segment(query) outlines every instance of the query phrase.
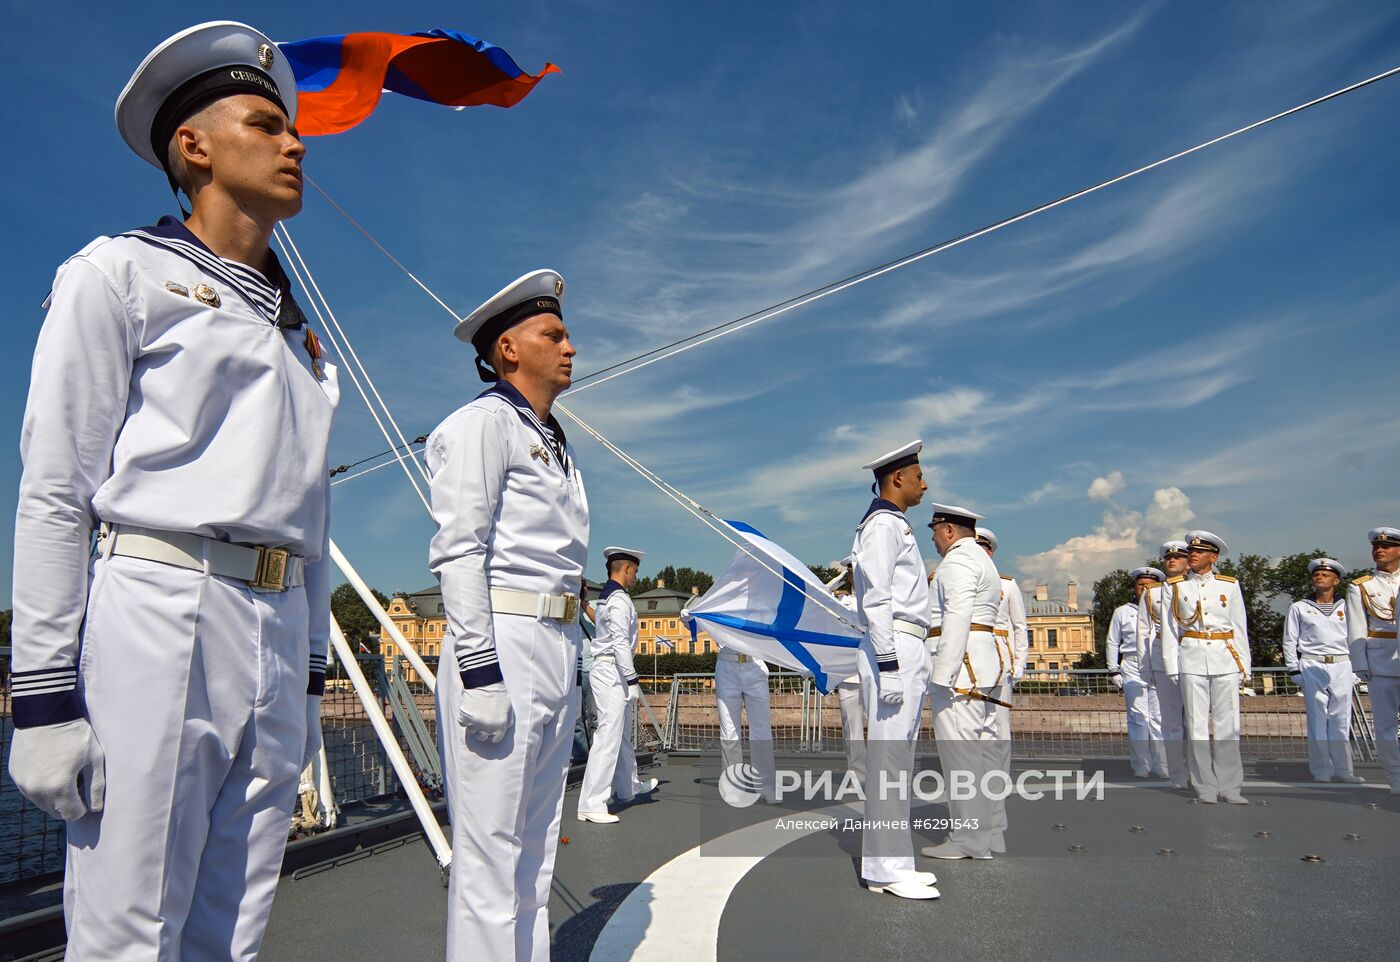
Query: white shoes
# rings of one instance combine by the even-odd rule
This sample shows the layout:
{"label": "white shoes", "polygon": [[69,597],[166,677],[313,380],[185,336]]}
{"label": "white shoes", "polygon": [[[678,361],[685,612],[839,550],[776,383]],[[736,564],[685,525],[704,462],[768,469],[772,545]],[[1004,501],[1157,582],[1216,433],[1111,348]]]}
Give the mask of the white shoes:
{"label": "white shoes", "polygon": [[606,812],[577,812],[577,819],[582,822],[590,822],[600,824],[614,824],[620,821],[619,817],[605,811]]}
{"label": "white shoes", "polygon": [[940,894],[937,888],[931,885],[912,880],[907,880],[880,885],[867,883],[867,888],[870,892],[891,894],[901,898],[913,900],[932,900],[940,898]]}
{"label": "white shoes", "polygon": [[1335,775],[1331,780],[1334,782],[1349,784],[1364,784],[1366,780],[1362,777],[1351,773],[1346,775]]}
{"label": "white shoes", "polygon": [[1232,795],[1222,795],[1221,799],[1229,804],[1236,805],[1247,805],[1251,803],[1242,795],[1238,794]]}
{"label": "white shoes", "polygon": [[649,778],[644,781],[636,794],[641,795],[649,794],[655,790],[659,784],[658,778]]}
{"label": "white shoes", "polygon": [[945,842],[935,846],[927,846],[920,849],[921,853],[927,857],[946,860],[972,859],[979,860],[991,860],[992,854],[970,855],[948,842]]}
{"label": "white shoes", "polygon": [[936,885],[937,881],[936,875],[932,872],[924,871],[914,871],[912,881],[931,886]]}

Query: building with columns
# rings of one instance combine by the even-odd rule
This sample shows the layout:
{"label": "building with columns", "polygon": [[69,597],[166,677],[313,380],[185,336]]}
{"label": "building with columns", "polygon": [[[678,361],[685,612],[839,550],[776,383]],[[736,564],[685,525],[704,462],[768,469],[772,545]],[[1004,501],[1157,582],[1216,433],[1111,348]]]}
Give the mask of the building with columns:
{"label": "building with columns", "polygon": [[1094,626],[1091,612],[1080,607],[1078,584],[1072,580],[1067,583],[1065,600],[1051,599],[1045,582],[1038,583],[1032,596],[1026,599],[1029,651],[1027,658],[1027,669],[1039,671],[1061,671],[1072,668],[1085,654],[1094,651]]}

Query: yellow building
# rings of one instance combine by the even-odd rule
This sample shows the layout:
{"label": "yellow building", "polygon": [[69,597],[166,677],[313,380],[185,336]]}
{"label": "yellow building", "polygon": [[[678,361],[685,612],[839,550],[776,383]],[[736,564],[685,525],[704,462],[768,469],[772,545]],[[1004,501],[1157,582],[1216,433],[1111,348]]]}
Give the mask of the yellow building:
{"label": "yellow building", "polygon": [[1073,667],[1083,655],[1094,650],[1094,628],[1091,611],[1080,609],[1077,583],[1071,580],[1067,585],[1066,600],[1050,600],[1046,583],[1037,583],[1034,595],[1026,600],[1029,649],[1027,660],[1027,669],[1042,671],[1062,671]]}

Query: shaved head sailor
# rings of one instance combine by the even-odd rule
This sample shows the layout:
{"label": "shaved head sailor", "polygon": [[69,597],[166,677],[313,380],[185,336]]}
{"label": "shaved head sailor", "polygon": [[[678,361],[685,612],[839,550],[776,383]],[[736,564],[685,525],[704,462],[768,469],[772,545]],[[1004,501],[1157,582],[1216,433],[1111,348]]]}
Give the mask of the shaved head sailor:
{"label": "shaved head sailor", "polygon": [[242,23],[214,22],[191,27],[162,42],[141,62],[115,104],[118,131],[138,157],[163,171],[191,199],[191,214],[92,242],[58,268],[36,352],[21,441],[23,468],[15,533],[12,775],[18,787],[42,809],[67,822],[66,904],[69,958],[256,957],[282,862],[299,774],[320,745],[319,709],[329,640],[328,438],[339,395],[335,368],[324,360],[268,242],[276,223],[300,211],[304,149],[294,130],[296,92],[291,70],[268,36]]}
{"label": "shaved head sailor", "polygon": [[884,825],[904,825],[904,829],[866,827],[862,836],[861,878],[869,890],[915,900],[930,900],[940,897],[932,873],[916,871],[909,824],[910,802],[908,794],[879,788],[913,776],[915,738],[928,678],[928,662],[924,645],[929,623],[929,597],[924,562],[905,512],[920,503],[927,488],[918,458],[923,442],[915,440],[866,463],[862,469],[874,472],[875,497],[858,525],[851,553],[855,602],[868,627],[859,667],[868,715],[866,821]]}
{"label": "shaved head sailor", "polygon": [[453,334],[476,347],[478,372],[495,385],[447,417],[428,438],[426,458],[437,530],[430,546],[430,566],[439,579],[453,648],[437,679],[439,747],[444,759],[453,841],[447,925],[447,959],[549,959],[550,941],[547,909],[572,740],[580,702],[577,669],[581,639],[579,594],[588,554],[589,510],[582,477],[561,425],[551,413],[553,402],[570,384],[575,351],[562,317],[563,278],[553,271],[537,269],[508,285],[456,326]]}
{"label": "shaved head sailor", "polygon": [[608,811],[610,796],[624,804],[657,788],[657,779],[638,780],[633,731],[636,705],[641,693],[633,659],[638,631],[637,613],[628,591],[636,584],[639,566],[646,552],[635,548],[612,546],[604,548],[603,557],[607,575],[596,606],[595,631],[590,646],[589,682],[597,713],[597,723],[592,740],[577,809],[578,820],[612,825],[620,819]]}
{"label": "shaved head sailor", "polygon": [[1374,567],[1373,573],[1353,579],[1346,592],[1346,611],[1351,663],[1357,677],[1369,687],[1378,759],[1382,765],[1392,794],[1400,794],[1400,749],[1397,745],[1397,717],[1400,713],[1400,634],[1397,630],[1397,593],[1400,589],[1400,528],[1381,525],[1368,533]]}
{"label": "shaved head sailor", "polygon": [[1144,629],[1139,607],[1142,596],[1149,588],[1163,584],[1167,576],[1156,567],[1144,566],[1133,569],[1129,574],[1134,594],[1133,600],[1118,607],[1112,615],[1106,637],[1106,662],[1113,684],[1123,693],[1126,711],[1131,765],[1134,777],[1143,778],[1165,773],[1158,765],[1153,743],[1161,743],[1160,714],[1156,704],[1156,694],[1150,683],[1150,667],[1144,663],[1143,653],[1146,647],[1139,636]]}
{"label": "shaved head sailor", "polygon": [[1292,603],[1285,618],[1283,641],[1284,661],[1292,681],[1302,689],[1306,704],[1309,767],[1315,782],[1361,783],[1365,780],[1353,773],[1350,742],[1354,679],[1350,655],[1345,600],[1338,587],[1349,572],[1339,561],[1325,557],[1312,559],[1307,566],[1314,591],[1312,597]]}

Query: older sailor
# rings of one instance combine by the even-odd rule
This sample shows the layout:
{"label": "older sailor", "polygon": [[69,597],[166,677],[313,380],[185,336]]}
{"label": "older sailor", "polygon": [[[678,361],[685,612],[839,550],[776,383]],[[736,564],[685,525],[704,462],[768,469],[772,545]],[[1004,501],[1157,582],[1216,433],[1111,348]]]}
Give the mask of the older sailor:
{"label": "older sailor", "polygon": [[[1160,641],[1160,629],[1166,594],[1161,583],[1149,586],[1140,594],[1137,638],[1139,663],[1144,666],[1154,698],[1157,715],[1149,720],[1159,737],[1158,745],[1152,751],[1152,774],[1169,778],[1175,789],[1191,792],[1186,754],[1185,715],[1178,681],[1167,674]],[[1185,574],[1188,570],[1186,541],[1170,540],[1160,546],[1161,569],[1167,579]]]}
{"label": "older sailor", "polygon": [[995,808],[983,788],[988,774],[1000,766],[995,709],[1001,701],[1003,678],[1014,669],[998,649],[994,626],[1002,595],[1001,580],[989,554],[975,543],[975,525],[981,516],[963,507],[935,503],[931,526],[935,547],[943,559],[933,578],[932,604],[940,625],[932,642],[931,695],[934,728],[946,784],[971,776],[975,788],[970,798],[960,798],[950,792],[949,813],[956,825],[943,843],[921,849],[925,856],[942,859],[991,859],[994,850],[1005,851],[1004,830],[997,827]]}
{"label": "older sailor", "polygon": [[933,874],[915,870],[912,835],[908,826],[916,740],[929,668],[924,642],[929,622],[929,596],[924,563],[905,512],[920,503],[927,488],[918,458],[923,443],[915,440],[862,466],[874,473],[876,495],[858,526],[852,549],[853,583],[857,607],[868,625],[858,664],[868,713],[867,748],[866,824],[862,838],[861,876],[868,889],[919,901],[939,898]]}
{"label": "older sailor", "polygon": [[1142,596],[1147,589],[1166,580],[1164,573],[1155,567],[1143,566],[1132,570],[1129,575],[1134,591],[1134,601],[1119,606],[1114,612],[1106,634],[1106,664],[1115,685],[1124,695],[1132,772],[1136,778],[1147,778],[1153,774],[1153,744],[1160,739],[1160,727],[1154,734],[1153,718],[1156,696],[1149,682],[1150,668],[1144,662],[1139,652],[1144,648],[1138,636],[1146,627],[1142,620],[1139,607]]}
{"label": "older sailor", "polygon": [[1208,531],[1200,530],[1187,533],[1189,574],[1168,578],[1163,588],[1165,612],[1161,623],[1161,641],[1167,674],[1179,682],[1185,713],[1191,786],[1202,803],[1215,803],[1218,798],[1232,804],[1248,804],[1242,794],[1243,770],[1240,755],[1239,686],[1251,677],[1251,658],[1245,609],[1237,579],[1213,572],[1213,564],[1226,549],[1224,540]]}
{"label": "older sailor", "polygon": [[[275,225],[300,211],[302,146],[293,127],[297,93],[291,70],[268,37],[242,24],[219,22],[192,27],[164,41],[139,66],[117,101],[117,126],[128,146],[191,199],[191,215],[93,242],[59,267],[36,350],[21,443],[23,466],[15,531],[12,777],[41,809],[68,822],[65,897],[70,959],[253,958],[258,952],[280,869],[299,774],[320,743],[319,713],[329,629],[327,441],[338,396],[335,369],[324,361],[268,242]],[[100,526],[99,550],[92,556],[89,536]]]}
{"label": "older sailor", "polygon": [[1400,794],[1400,746],[1397,742],[1397,718],[1400,714],[1400,643],[1397,639],[1397,592],[1400,588],[1400,528],[1382,526],[1371,530],[1368,536],[1375,568],[1373,574],[1360,576],[1352,581],[1347,590],[1346,613],[1352,667],[1359,679],[1368,684],[1373,715],[1377,755],[1384,769],[1392,794]]}
{"label": "older sailor", "polygon": [[628,591],[636,582],[639,565],[646,553],[638,549],[609,546],[603,552],[609,578],[601,590],[595,618],[596,631],[591,642],[589,680],[598,718],[579,796],[577,815],[580,821],[610,824],[620,820],[607,809],[610,795],[624,803],[656,789],[657,779],[638,780],[634,739],[635,713],[641,690],[632,659],[638,632],[637,613]]}
{"label": "older sailor", "polygon": [[1329,558],[1316,558],[1309,562],[1308,571],[1315,590],[1313,598],[1297,601],[1290,606],[1285,620],[1283,642],[1284,661],[1292,680],[1303,689],[1307,713],[1309,765],[1314,781],[1359,783],[1365,780],[1353,774],[1350,746],[1350,725],[1355,677],[1351,666],[1344,599],[1337,597],[1336,589],[1347,572],[1341,563]]}
{"label": "older sailor", "polygon": [[[1011,575],[1001,574],[1001,596],[994,633],[999,656],[1003,655],[1010,670],[1003,673],[1002,682],[996,696],[1000,702],[995,707],[996,743],[999,769],[1010,775],[1012,750],[1011,739],[1011,700],[1014,683],[1022,678],[1025,672],[1029,648],[1027,621],[1024,598],[1019,586]],[[1005,852],[1004,837],[1007,827],[1004,799],[989,799],[992,811],[992,849],[994,853]],[[997,537],[991,529],[979,526],[975,530],[975,540],[993,560],[998,547]]]}
{"label": "older sailor", "polygon": [[446,959],[549,959],[548,904],[573,730],[580,700],[576,671],[580,644],[579,595],[587,554],[589,511],[583,480],[564,432],[551,413],[552,402],[570,385],[574,348],[562,316],[564,280],[552,270],[535,270],[514,281],[456,325],[454,335],[475,347],[478,375],[495,385],[447,417],[429,436],[426,453],[437,532],[430,546],[430,566],[440,580],[451,645],[437,688],[439,748],[444,758],[453,840],[447,919]]}

